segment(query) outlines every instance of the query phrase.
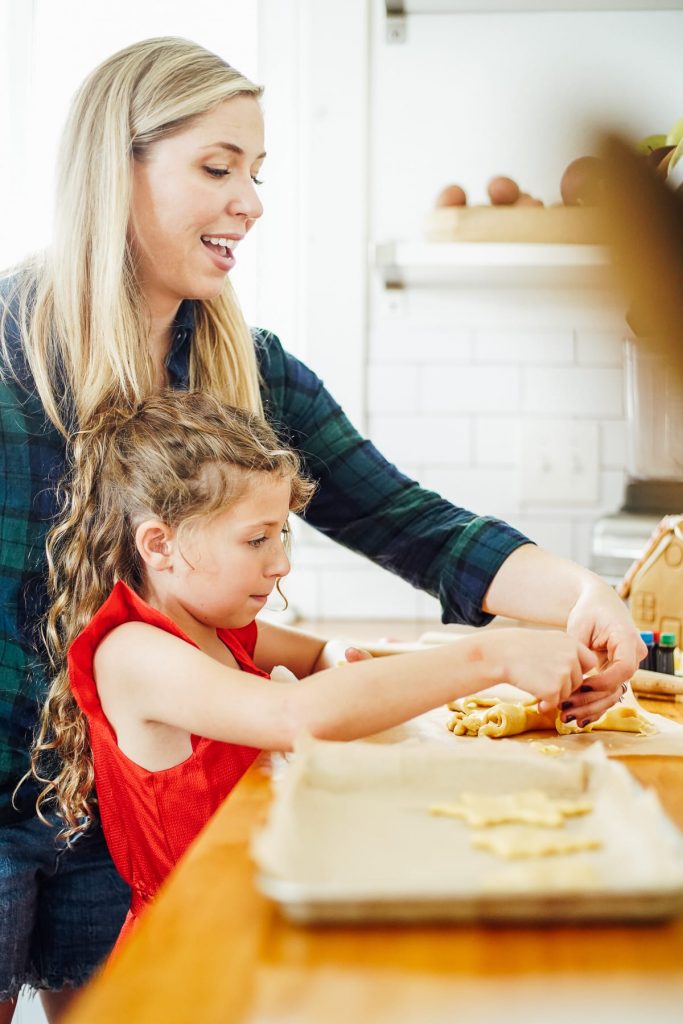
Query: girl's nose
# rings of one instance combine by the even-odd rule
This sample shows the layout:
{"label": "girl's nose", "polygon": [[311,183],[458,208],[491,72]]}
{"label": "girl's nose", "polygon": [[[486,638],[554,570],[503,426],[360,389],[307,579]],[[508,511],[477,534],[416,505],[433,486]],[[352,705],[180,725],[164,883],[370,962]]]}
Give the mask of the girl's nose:
{"label": "girl's nose", "polygon": [[268,567],[267,574],[278,577],[284,577],[290,572],[290,562],[283,545],[280,540],[279,550],[271,563]]}

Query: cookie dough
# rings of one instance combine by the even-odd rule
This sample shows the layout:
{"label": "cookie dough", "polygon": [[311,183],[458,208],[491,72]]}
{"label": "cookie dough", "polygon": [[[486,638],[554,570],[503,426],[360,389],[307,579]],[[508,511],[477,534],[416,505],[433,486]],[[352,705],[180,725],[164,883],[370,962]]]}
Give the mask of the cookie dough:
{"label": "cookie dough", "polygon": [[529,789],[507,794],[493,795],[463,792],[457,802],[430,805],[429,810],[431,814],[464,819],[469,826],[483,827],[505,823],[517,823],[554,828],[561,827],[567,817],[585,814],[592,810],[592,803],[586,799],[571,800],[551,798],[544,791]]}
{"label": "cookie dough", "polygon": [[655,733],[656,729],[640,712],[636,706],[618,704],[608,709],[597,721],[583,728],[575,722],[567,724],[562,721],[559,713],[552,711],[541,714],[535,699],[529,695],[523,699],[502,700],[485,691],[449,703],[448,708],[455,713],[447,724],[448,729],[456,735],[502,738],[531,731],[553,729],[560,735],[603,730],[625,732],[645,735]]}
{"label": "cookie dough", "polygon": [[658,730],[639,712],[638,708],[626,705],[615,705],[607,710],[598,720],[584,727],[578,726],[576,722],[564,723],[558,714],[555,724],[558,734],[563,735],[580,732],[589,732],[602,730],[627,732],[641,734],[652,734]]}
{"label": "cookie dough", "polygon": [[508,859],[549,856],[598,849],[602,844],[598,838],[589,835],[575,834],[567,832],[521,826],[504,826],[500,828],[472,833],[471,839],[472,845],[476,848],[489,851],[502,858]]}

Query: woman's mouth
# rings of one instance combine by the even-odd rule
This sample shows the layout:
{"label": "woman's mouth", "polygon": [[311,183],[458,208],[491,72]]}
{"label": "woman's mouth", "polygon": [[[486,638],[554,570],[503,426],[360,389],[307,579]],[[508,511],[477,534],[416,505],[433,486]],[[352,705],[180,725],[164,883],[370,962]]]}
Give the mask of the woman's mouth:
{"label": "woman's mouth", "polygon": [[201,237],[201,241],[216,267],[225,272],[230,271],[235,264],[234,250],[239,242],[239,239],[232,239],[222,236],[209,236],[205,235]]}

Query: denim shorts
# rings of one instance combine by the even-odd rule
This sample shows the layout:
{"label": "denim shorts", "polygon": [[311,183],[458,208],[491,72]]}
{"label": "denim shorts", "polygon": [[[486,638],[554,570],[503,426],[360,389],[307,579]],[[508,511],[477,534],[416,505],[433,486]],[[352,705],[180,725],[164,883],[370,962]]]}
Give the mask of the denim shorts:
{"label": "denim shorts", "polygon": [[0,826],[0,1002],[14,998],[25,983],[33,988],[59,990],[68,984],[77,987],[84,983],[108,955],[126,916],[130,898],[129,888],[116,872],[99,825],[76,839],[69,848],[56,838],[60,828],[54,823],[50,828],[34,817],[16,824]]}

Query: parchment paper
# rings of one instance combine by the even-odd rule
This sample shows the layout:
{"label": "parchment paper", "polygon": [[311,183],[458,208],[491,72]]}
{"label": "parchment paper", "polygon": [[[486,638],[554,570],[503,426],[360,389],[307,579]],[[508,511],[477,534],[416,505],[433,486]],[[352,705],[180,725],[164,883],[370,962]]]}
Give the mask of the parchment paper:
{"label": "parchment paper", "polygon": [[[578,752],[588,750],[599,742],[609,757],[644,755],[683,756],[683,726],[662,715],[646,711],[629,688],[623,703],[635,707],[657,729],[656,733],[647,736],[607,731],[599,731],[560,736],[555,730],[523,733],[517,736],[489,741],[495,745],[526,744],[540,740],[568,751]],[[372,742],[385,743],[402,742],[409,739],[428,740],[456,747],[471,745],[476,740],[472,737],[454,736],[446,727],[453,714],[444,706],[432,710],[404,724],[378,734],[370,738]],[[504,700],[512,700],[527,696],[524,692],[506,684],[483,691]]]}
{"label": "parchment paper", "polygon": [[[599,746],[573,757],[548,758],[529,747],[476,739],[450,746],[415,740],[395,744],[322,742],[305,737],[279,786],[268,823],[254,839],[253,852],[260,869],[269,875],[303,885],[326,886],[335,894],[366,892],[416,897],[440,894],[468,901],[495,890],[558,895],[634,891],[683,887],[683,839],[662,812],[654,793],[640,789],[623,766],[609,761]],[[504,793],[536,786],[552,796],[588,796],[595,806],[589,814],[567,820],[564,829],[574,834],[599,838],[603,848],[591,852],[542,858],[542,873],[515,862],[507,863],[493,854],[472,848],[470,827],[460,820],[429,815],[428,804],[456,799],[460,792]],[[576,865],[586,869],[577,881]]]}

